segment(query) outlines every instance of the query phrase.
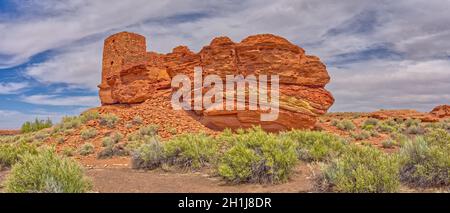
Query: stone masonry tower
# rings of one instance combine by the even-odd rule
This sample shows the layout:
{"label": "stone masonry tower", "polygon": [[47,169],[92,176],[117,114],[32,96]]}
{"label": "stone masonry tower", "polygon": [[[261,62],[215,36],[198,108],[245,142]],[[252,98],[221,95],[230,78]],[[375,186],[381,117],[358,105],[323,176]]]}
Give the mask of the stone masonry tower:
{"label": "stone masonry tower", "polygon": [[102,83],[98,86],[100,90],[99,93],[102,104],[112,104],[117,103],[117,101],[113,94],[111,85],[118,83],[115,81],[121,81],[116,77],[121,75],[120,72],[134,66],[146,64],[146,41],[145,37],[134,33],[122,32],[113,35],[107,38],[104,43],[102,70]]}

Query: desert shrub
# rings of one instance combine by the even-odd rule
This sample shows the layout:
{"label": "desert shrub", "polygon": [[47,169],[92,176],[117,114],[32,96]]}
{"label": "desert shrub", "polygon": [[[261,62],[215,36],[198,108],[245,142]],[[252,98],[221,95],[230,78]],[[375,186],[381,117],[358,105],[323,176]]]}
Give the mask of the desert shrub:
{"label": "desert shrub", "polygon": [[378,129],[378,131],[385,133],[389,133],[397,131],[396,130],[396,128],[383,122],[383,123],[380,124],[377,129]]}
{"label": "desert shrub", "polygon": [[401,145],[405,144],[409,139],[406,135],[402,134],[402,133],[395,132],[391,134],[390,137],[393,140],[398,144]]}
{"label": "desert shrub", "polygon": [[143,144],[139,147],[135,149],[131,155],[132,163],[132,168],[135,169],[153,169],[157,168],[162,164],[165,159],[164,148],[161,143],[157,140],[156,140],[151,141],[151,142]]}
{"label": "desert shrub", "polygon": [[93,128],[86,128],[88,129],[84,129],[80,131],[80,135],[83,140],[87,140],[92,138],[96,136],[97,135],[97,131]]}
{"label": "desert shrub", "polygon": [[106,147],[97,154],[97,158],[99,159],[103,159],[110,158],[114,156],[124,156],[128,155],[129,152],[122,146],[120,145],[112,145]]}
{"label": "desert shrub", "polygon": [[413,119],[409,118],[410,119],[407,119],[404,123],[406,127],[416,126],[420,126],[418,125],[422,122],[421,121],[417,119]]}
{"label": "desert shrub", "polygon": [[80,127],[82,123],[80,117],[76,116],[71,117],[69,116],[65,116],[67,117],[63,117],[62,122],[62,126],[61,128],[65,130],[76,128]]}
{"label": "desert shrub", "polygon": [[39,131],[34,133],[33,132],[33,136],[34,140],[39,140],[37,141],[43,140],[49,137],[50,136],[47,132],[43,131]]}
{"label": "desert shrub", "polygon": [[80,117],[82,123],[85,123],[89,121],[98,119],[100,116],[98,112],[96,111],[86,111],[88,112],[84,112]]}
{"label": "desert shrub", "polygon": [[378,131],[374,129],[374,130],[369,131],[371,137],[378,137],[379,135]]}
{"label": "desert shrub", "polygon": [[292,172],[292,170],[296,163],[298,158],[295,149],[296,143],[286,137],[282,139],[273,134],[264,132],[261,128],[256,127],[245,132],[236,134],[231,144],[232,145],[224,154],[220,160],[218,168],[218,174],[229,181],[238,183],[243,182],[275,183],[286,181]]}
{"label": "desert shrub", "polygon": [[345,146],[345,142],[341,139],[331,134],[321,132],[305,131],[293,130],[288,132],[282,133],[280,136],[281,138],[286,137],[292,140],[296,143],[296,148],[299,159],[307,161],[326,161],[336,157],[341,153]]}
{"label": "desert shrub", "polygon": [[78,152],[79,152],[79,154],[84,156],[94,153],[94,146],[90,143],[87,143],[83,144],[80,148]]}
{"label": "desert shrub", "polygon": [[123,136],[121,133],[117,132],[114,133],[110,136],[109,137],[105,137],[102,142],[103,147],[106,147],[111,146],[118,143],[122,140]]}
{"label": "desert shrub", "polygon": [[355,129],[355,127],[354,123],[350,120],[345,119],[341,121],[335,126],[339,129],[343,131],[350,131]]}
{"label": "desert shrub", "polygon": [[418,137],[413,141],[409,141],[402,146],[400,150],[401,168],[401,180],[411,185],[427,187],[428,186],[449,186],[450,184],[449,172],[450,164],[450,151],[449,134],[443,130],[438,130],[435,132],[430,133],[423,137]]}
{"label": "desert shrub", "polygon": [[413,126],[415,125],[411,126],[406,129],[406,133],[409,134],[413,135],[424,134],[425,130],[422,127],[418,126]]}
{"label": "desert shrub", "polygon": [[76,149],[72,147],[64,147],[62,150],[62,155],[67,156],[65,157],[70,157],[74,155],[76,151]]}
{"label": "desert shrub", "polygon": [[47,128],[52,127],[52,122],[49,118],[46,120],[40,120],[36,118],[34,122],[32,122],[28,121],[23,124],[21,128],[21,132],[24,133],[34,132]]}
{"label": "desert shrub", "polygon": [[369,147],[363,147],[351,146],[348,151],[339,158],[333,161],[327,166],[322,169],[323,173],[321,177],[318,179],[321,190],[344,192],[364,192],[395,192],[399,187],[398,161],[396,156],[386,154],[376,149]]}
{"label": "desert shrub", "polygon": [[9,143],[7,144],[0,144],[0,167],[9,167],[13,165],[19,161],[23,155],[28,154],[35,154],[37,153],[36,146],[32,144],[26,143]]}
{"label": "desert shrub", "polygon": [[159,127],[158,125],[147,125],[149,126],[141,127],[139,130],[139,135],[142,136],[152,136],[157,135]]}
{"label": "desert shrub", "polygon": [[114,128],[118,121],[119,121],[119,117],[113,114],[105,114],[100,116],[100,125],[106,126],[110,128]]}
{"label": "desert shrub", "polygon": [[143,122],[142,118],[139,116],[134,116],[132,122],[133,125],[141,125]]}
{"label": "desert shrub", "polygon": [[373,118],[369,118],[367,119],[366,119],[362,125],[362,129],[368,130],[372,130],[373,129],[378,125],[379,121],[378,119]]}
{"label": "desert shrub", "polygon": [[382,147],[385,148],[391,148],[395,146],[396,144],[397,143],[393,140],[388,140],[390,139],[383,141],[382,143]]}
{"label": "desert shrub", "polygon": [[370,138],[371,136],[370,132],[366,131],[367,130],[363,130],[358,133],[354,132],[351,133],[352,137],[356,140],[366,140]]}
{"label": "desert shrub", "polygon": [[7,192],[12,192],[23,193],[30,192],[69,193],[77,193],[86,192],[91,189],[91,184],[83,175],[83,170],[81,166],[73,160],[68,158],[64,158],[57,155],[53,149],[39,151],[39,153],[34,155],[30,154],[25,154],[19,162],[13,166],[10,175],[6,178],[5,187]]}
{"label": "desert shrub", "polygon": [[219,143],[212,137],[201,133],[199,134],[186,134],[175,137],[164,144],[164,149],[165,155],[169,164],[174,165],[178,165],[182,167],[187,168],[197,169],[201,167],[215,162],[219,152]]}

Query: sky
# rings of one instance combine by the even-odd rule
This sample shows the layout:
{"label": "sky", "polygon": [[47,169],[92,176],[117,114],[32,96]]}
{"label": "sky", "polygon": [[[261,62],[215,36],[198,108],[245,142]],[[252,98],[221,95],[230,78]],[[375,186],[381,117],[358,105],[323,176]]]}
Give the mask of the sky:
{"label": "sky", "polygon": [[103,39],[110,35],[122,31],[135,32],[146,36],[148,51],[167,53],[177,46],[182,44],[197,52],[216,36],[228,36],[237,43],[251,34],[268,33],[282,36],[305,49],[307,54],[319,56],[326,65],[331,78],[327,88],[337,100],[329,111],[374,111],[380,109],[415,109],[421,111],[430,111],[435,105],[450,104],[450,11],[450,0],[341,0],[278,0],[169,0],[165,1],[155,0],[95,0],[0,0],[0,129],[17,128],[25,121],[48,117],[57,122],[63,115],[75,115],[90,107],[99,106],[98,90],[97,86],[100,82]]}

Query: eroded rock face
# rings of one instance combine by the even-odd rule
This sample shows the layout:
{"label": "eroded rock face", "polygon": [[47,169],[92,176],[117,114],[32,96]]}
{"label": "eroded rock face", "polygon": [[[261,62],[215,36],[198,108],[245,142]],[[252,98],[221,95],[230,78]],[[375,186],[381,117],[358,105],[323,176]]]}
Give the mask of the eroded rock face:
{"label": "eroded rock face", "polygon": [[[173,49],[172,53],[162,54],[147,52],[145,38],[134,33],[122,32],[106,38],[103,59],[102,82],[99,86],[100,90],[99,94],[103,105],[114,104],[129,104],[140,103],[159,95],[160,92],[170,89],[170,79],[178,74],[183,74],[193,77],[194,67],[201,67],[204,75],[215,74],[225,79],[225,75],[240,75],[247,76],[252,74],[256,76],[263,74],[269,75],[274,74],[280,75],[280,112],[277,120],[268,122],[260,122],[260,111],[241,111],[203,110],[192,113],[201,122],[212,129],[237,128],[245,128],[260,124],[265,130],[276,131],[294,128],[299,129],[309,129],[314,126],[317,116],[324,114],[334,102],[332,95],[324,88],[330,79],[325,66],[318,57],[306,55],[303,49],[278,36],[266,34],[251,36],[239,43],[235,43],[227,37],[214,38],[208,46],[203,47],[199,53],[194,53],[185,46],[180,46]],[[204,93],[210,88],[203,88]]]}
{"label": "eroded rock face", "polygon": [[441,118],[445,118],[450,117],[450,105],[441,105],[436,107],[429,113],[435,115],[437,117]]}

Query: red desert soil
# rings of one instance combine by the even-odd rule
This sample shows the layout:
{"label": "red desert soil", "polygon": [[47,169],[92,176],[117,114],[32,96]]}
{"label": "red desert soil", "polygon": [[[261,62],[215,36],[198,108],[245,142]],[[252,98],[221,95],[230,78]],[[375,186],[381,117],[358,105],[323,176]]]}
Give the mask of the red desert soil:
{"label": "red desert soil", "polygon": [[313,191],[312,187],[313,185],[314,169],[306,164],[302,163],[296,169],[290,181],[283,184],[272,185],[250,184],[237,184],[233,185],[225,183],[221,178],[211,176],[203,172],[194,173],[190,172],[186,173],[178,172],[168,172],[160,170],[146,171],[139,171],[126,168],[100,168],[90,169],[86,171],[87,176],[91,178],[94,184],[94,191],[99,192],[114,193],[118,192],[131,193],[138,193],[140,192],[153,193],[234,193],[283,192],[292,193]]}

